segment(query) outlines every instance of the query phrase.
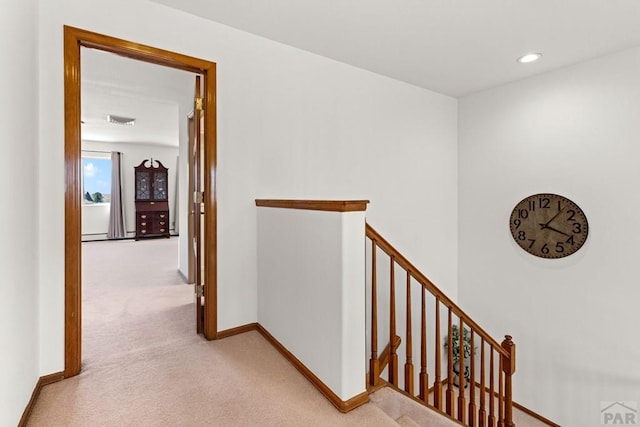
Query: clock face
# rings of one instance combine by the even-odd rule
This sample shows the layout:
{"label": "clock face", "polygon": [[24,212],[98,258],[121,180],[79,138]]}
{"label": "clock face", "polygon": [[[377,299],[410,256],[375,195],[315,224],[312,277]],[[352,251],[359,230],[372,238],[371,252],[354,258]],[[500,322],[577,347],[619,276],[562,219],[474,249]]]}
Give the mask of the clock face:
{"label": "clock face", "polygon": [[510,217],[510,229],[515,242],[523,249],[533,255],[544,258],[561,258],[572,254],[582,247],[586,240],[588,233],[588,223],[584,212],[572,201],[559,195],[543,193],[530,196],[519,202],[514,208]]}

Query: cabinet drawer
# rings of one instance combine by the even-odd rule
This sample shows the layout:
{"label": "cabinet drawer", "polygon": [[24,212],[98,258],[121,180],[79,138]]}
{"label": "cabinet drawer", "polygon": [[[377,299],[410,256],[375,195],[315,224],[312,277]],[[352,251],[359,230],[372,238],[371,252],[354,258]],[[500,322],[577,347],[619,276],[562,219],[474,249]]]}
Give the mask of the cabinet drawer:
{"label": "cabinet drawer", "polygon": [[138,214],[137,217],[137,226],[140,227],[145,227],[149,228],[156,220],[156,214],[154,213],[146,213],[142,214]]}
{"label": "cabinet drawer", "polygon": [[168,211],[144,211],[142,212],[137,212],[136,217],[136,227],[137,235],[141,236],[148,235],[169,235],[169,215]]}

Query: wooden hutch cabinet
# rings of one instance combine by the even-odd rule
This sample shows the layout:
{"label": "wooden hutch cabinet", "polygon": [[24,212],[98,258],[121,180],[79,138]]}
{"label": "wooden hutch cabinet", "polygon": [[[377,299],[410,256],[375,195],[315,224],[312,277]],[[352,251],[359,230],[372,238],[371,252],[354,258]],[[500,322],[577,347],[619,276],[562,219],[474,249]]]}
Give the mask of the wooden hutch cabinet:
{"label": "wooden hutch cabinet", "polygon": [[135,196],[136,218],[136,229],[135,238],[136,240],[147,237],[170,237],[169,231],[170,227],[169,216],[168,191],[168,168],[164,167],[160,161],[150,159],[146,159],[139,165],[135,167]]}

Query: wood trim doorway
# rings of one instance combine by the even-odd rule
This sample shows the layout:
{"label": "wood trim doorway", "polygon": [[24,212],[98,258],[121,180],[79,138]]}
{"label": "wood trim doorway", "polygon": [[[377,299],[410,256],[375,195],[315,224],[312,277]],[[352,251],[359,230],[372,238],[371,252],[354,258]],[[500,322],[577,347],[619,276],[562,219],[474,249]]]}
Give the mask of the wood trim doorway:
{"label": "wood trim doorway", "polygon": [[205,304],[204,337],[209,340],[217,338],[217,222],[215,180],[217,163],[216,154],[216,63],[68,26],[64,26],[64,84],[65,140],[64,158],[65,170],[65,361],[64,378],[76,375],[81,371],[81,202],[79,195],[81,190],[81,80],[80,57],[81,47],[98,49],[134,59],[201,74],[204,81],[204,97],[203,101],[205,129],[204,142],[205,188],[204,195],[205,219],[204,236]]}

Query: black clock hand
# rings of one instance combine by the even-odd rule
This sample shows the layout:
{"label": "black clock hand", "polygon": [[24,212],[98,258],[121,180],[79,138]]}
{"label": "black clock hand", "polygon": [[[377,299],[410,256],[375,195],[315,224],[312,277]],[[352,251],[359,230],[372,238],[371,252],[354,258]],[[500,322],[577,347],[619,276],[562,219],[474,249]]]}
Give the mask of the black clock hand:
{"label": "black clock hand", "polygon": [[564,235],[568,237],[570,237],[570,234],[568,234],[555,228],[549,226],[545,224],[538,224],[540,225],[542,229],[548,229]]}
{"label": "black clock hand", "polygon": [[548,221],[544,224],[543,228],[547,228],[548,224],[549,224],[563,212],[566,207],[566,204],[561,210]]}

